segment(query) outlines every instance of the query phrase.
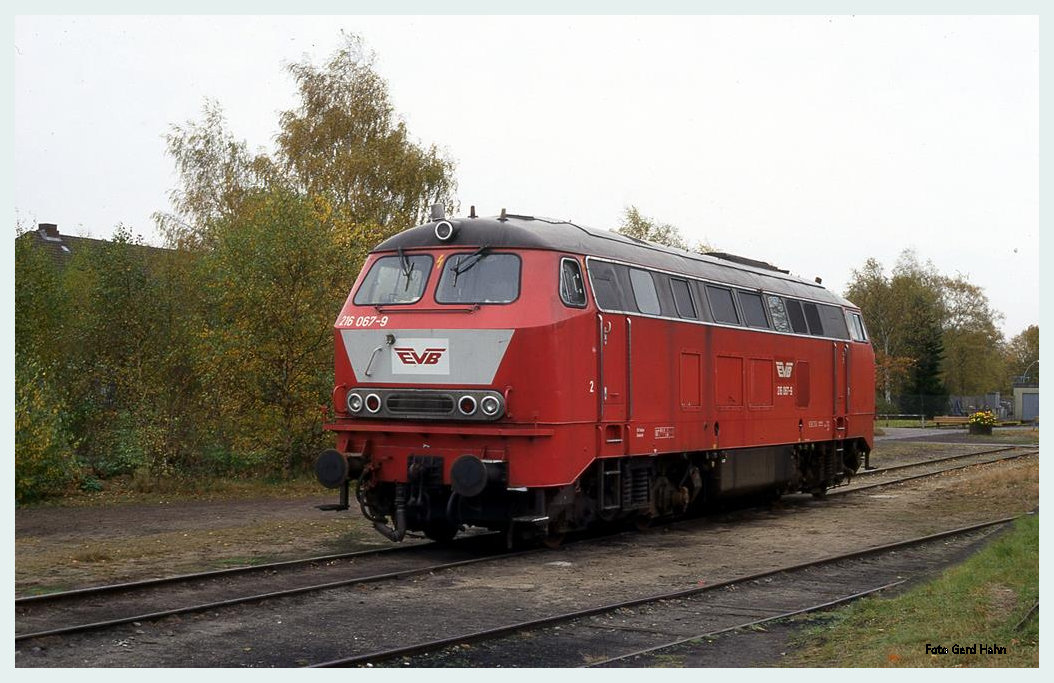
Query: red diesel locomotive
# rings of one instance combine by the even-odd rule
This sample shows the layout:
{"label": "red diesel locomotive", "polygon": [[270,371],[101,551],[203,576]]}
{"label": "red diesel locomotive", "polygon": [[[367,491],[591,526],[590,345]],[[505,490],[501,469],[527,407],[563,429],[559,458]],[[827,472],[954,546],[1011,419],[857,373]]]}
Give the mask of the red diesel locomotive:
{"label": "red diesel locomotive", "polygon": [[699,255],[561,221],[502,213],[499,218],[434,219],[386,240],[371,252],[335,324],[335,420],[326,427],[336,433],[336,448],[321,453],[315,467],[321,484],[340,490],[340,502],[325,509],[348,509],[351,481],[363,513],[386,537],[399,542],[410,529],[434,539],[451,539],[464,524],[551,537],[601,521],[662,518],[739,494],[822,493],[853,476],[873,442],[874,361],[859,309],[836,294],[763,263],[724,254]]}

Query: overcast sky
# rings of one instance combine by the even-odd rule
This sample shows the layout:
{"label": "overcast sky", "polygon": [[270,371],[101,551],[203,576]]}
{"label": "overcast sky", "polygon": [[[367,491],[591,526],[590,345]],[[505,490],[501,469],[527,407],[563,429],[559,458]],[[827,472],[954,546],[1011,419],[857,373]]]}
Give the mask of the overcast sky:
{"label": "overcast sky", "polygon": [[109,237],[119,222],[159,245],[151,214],[166,209],[175,178],[162,140],[170,125],[198,118],[206,97],[221,102],[233,133],[255,147],[271,148],[279,112],[295,105],[294,86],[283,65],[307,57],[319,64],[341,44],[341,31],[359,33],[378,55],[377,68],[388,79],[395,106],[420,142],[439,145],[456,161],[460,206],[489,216],[501,210],[564,218],[599,228],[613,228],[628,204],[722,250],[768,261],[842,292],[852,270],[874,256],[891,268],[901,250],[910,248],[948,274],[961,273],[985,289],[1010,336],[1039,321],[1038,226],[1038,19],[1029,17],[276,17],[19,17],[15,23],[14,209],[24,225],[54,221],[64,233]]}

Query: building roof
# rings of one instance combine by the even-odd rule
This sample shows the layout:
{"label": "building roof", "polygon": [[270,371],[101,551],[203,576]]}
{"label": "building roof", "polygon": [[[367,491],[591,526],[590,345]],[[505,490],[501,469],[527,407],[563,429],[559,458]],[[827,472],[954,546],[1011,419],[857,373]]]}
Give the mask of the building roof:
{"label": "building roof", "polygon": [[[19,239],[32,239],[37,247],[46,251],[57,266],[66,267],[75,254],[85,249],[95,248],[114,244],[109,240],[64,235],[59,232],[57,224],[51,223],[40,223],[36,231],[24,233]],[[162,253],[172,251],[168,249],[139,244],[129,244],[130,248],[145,250],[148,253]]]}
{"label": "building roof", "polygon": [[394,235],[375,247],[371,252],[384,252],[402,249],[448,247],[477,247],[540,249],[606,258],[756,290],[762,289],[771,292],[856,308],[853,304],[819,284],[797,277],[764,262],[723,253],[701,254],[628,237],[614,232],[583,227],[571,222],[522,215],[505,214],[500,217],[445,219],[456,228],[455,235],[444,242],[435,237],[436,220]]}

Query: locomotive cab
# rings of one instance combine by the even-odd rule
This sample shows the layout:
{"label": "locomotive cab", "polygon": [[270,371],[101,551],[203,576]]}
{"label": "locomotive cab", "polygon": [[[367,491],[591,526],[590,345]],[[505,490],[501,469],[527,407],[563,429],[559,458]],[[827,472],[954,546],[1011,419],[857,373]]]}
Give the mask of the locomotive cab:
{"label": "locomotive cab", "polygon": [[596,392],[595,379],[580,355],[593,353],[595,331],[588,309],[583,261],[577,255],[523,247],[523,233],[499,220],[468,220],[428,224],[394,237],[370,254],[335,324],[336,385],[333,396],[337,445],[320,456],[315,468],[322,484],[341,489],[341,502],[330,509],[347,508],[349,483],[354,482],[362,511],[390,538],[400,539],[408,528],[439,538],[451,535],[462,522],[503,529],[510,516],[540,518],[539,507],[528,489],[546,481],[542,473],[553,453],[540,453],[528,467],[515,457],[551,440],[555,430],[538,424],[572,420],[584,423],[596,417],[567,384]]}

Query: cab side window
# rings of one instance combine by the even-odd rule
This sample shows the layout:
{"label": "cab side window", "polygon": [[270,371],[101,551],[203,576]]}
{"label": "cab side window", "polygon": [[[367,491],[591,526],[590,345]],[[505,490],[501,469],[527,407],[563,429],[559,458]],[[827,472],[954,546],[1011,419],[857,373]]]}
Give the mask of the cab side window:
{"label": "cab side window", "polygon": [[591,279],[594,297],[599,308],[606,311],[624,311],[629,310],[626,296],[618,270],[627,270],[626,267],[601,261],[587,260],[587,268]]}
{"label": "cab side window", "polygon": [[809,334],[809,329],[806,323],[806,319],[803,311],[801,302],[793,299],[785,299],[786,308],[791,324],[794,333],[799,334]]}
{"label": "cab side window", "polygon": [[786,307],[782,298],[774,295],[767,295],[766,298],[770,315],[775,329],[780,332],[790,333],[792,330]]}
{"label": "cab side window", "polygon": [[803,302],[802,306],[806,320],[807,320],[810,334],[816,336],[824,336],[824,331],[816,304],[809,302]]}
{"label": "cab side window", "polygon": [[634,268],[629,271],[631,286],[637,308],[642,313],[652,315],[660,315],[662,311],[652,275],[647,271]]}
{"label": "cab side window", "polygon": [[559,289],[561,301],[568,307],[582,308],[586,306],[586,295],[580,266],[576,259],[568,258],[562,258],[560,264],[560,270]]}
{"label": "cab side window", "polygon": [[823,304],[817,305],[822,323],[825,336],[832,337],[845,340],[851,338],[848,330],[844,313],[842,309],[835,306]]}
{"label": "cab side window", "polygon": [[862,342],[867,340],[866,335],[860,314],[853,312],[848,312],[848,318],[850,323],[849,328],[852,340]]}
{"label": "cab side window", "polygon": [[769,324],[766,317],[761,296],[756,293],[748,292],[741,290],[737,290],[737,294],[739,298],[739,302],[744,313],[745,320],[748,326],[758,328],[769,328]]}
{"label": "cab side window", "polygon": [[707,285],[705,287],[711,310],[715,322],[736,325],[740,324],[739,316],[736,310],[731,289]]}
{"label": "cab side window", "polygon": [[688,281],[676,278],[671,278],[670,282],[673,296],[678,315],[682,318],[693,319],[697,319],[698,317]]}

